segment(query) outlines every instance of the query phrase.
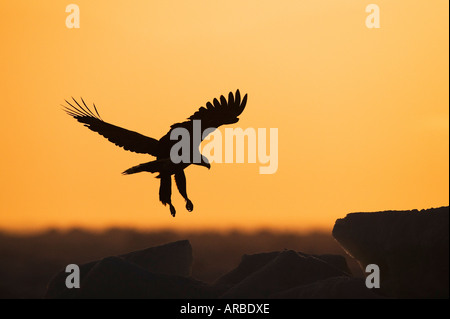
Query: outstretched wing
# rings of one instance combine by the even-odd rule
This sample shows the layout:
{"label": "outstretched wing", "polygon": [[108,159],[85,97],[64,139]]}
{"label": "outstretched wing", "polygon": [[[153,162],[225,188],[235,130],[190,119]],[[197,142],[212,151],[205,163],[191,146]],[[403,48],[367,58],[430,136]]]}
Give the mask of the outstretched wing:
{"label": "outstretched wing", "polygon": [[122,148],[129,151],[157,156],[157,148],[158,142],[157,140],[140,134],[108,123],[102,120],[94,104],[95,113],[88,107],[82,98],[81,99],[83,106],[72,97],[74,103],[72,104],[66,100],[67,105],[62,105],[66,113],[82,123],[91,130],[98,133],[108,139],[109,141]]}
{"label": "outstretched wing", "polygon": [[222,94],[219,99],[214,99],[212,103],[207,101],[206,107],[199,107],[201,108],[187,119],[191,120],[202,120],[202,127],[218,127],[225,124],[230,124],[238,122],[238,117],[243,111],[246,105],[247,101],[247,95],[246,93],[242,100],[241,99],[240,91],[237,89],[235,96],[231,91],[228,95],[228,101]]}
{"label": "outstretched wing", "polygon": [[199,110],[189,117],[187,122],[177,123],[171,126],[172,129],[178,127],[184,127],[189,128],[192,124],[192,120],[201,120],[201,124],[202,130],[209,128],[217,128],[222,125],[235,123],[239,120],[238,116],[243,112],[247,102],[247,94],[241,99],[241,95],[238,89],[234,95],[231,91],[228,95],[228,101],[223,95],[218,99],[215,98],[212,103],[207,101],[206,107],[201,106]]}

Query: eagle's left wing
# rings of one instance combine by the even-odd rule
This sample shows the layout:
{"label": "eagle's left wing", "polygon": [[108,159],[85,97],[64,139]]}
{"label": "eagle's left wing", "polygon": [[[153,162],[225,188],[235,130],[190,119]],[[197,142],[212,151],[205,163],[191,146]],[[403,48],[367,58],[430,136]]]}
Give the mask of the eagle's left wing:
{"label": "eagle's left wing", "polygon": [[73,104],[66,100],[67,106],[63,105],[65,112],[69,115],[73,117],[78,121],[82,123],[91,130],[103,136],[116,145],[126,150],[138,153],[149,154],[154,156],[158,156],[158,140],[120,127],[106,122],[102,120],[94,104],[95,113],[87,106],[83,99],[81,99],[83,106],[74,99],[72,98],[74,102]]}

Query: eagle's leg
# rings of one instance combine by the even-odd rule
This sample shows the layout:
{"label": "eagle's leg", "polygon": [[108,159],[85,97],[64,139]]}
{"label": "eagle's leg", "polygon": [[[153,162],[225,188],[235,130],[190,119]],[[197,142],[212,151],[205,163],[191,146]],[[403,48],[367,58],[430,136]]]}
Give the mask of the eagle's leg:
{"label": "eagle's leg", "polygon": [[170,211],[172,216],[175,217],[176,211],[174,206],[172,205],[171,200],[171,175],[165,174],[160,174],[160,188],[159,192],[160,200],[164,205],[169,204],[170,206]]}
{"label": "eagle's leg", "polygon": [[180,193],[186,201],[186,208],[190,213],[193,209],[193,204],[189,198],[188,198],[186,190],[186,179],[185,175],[184,170],[181,170],[176,173],[175,174],[175,179],[177,187]]}

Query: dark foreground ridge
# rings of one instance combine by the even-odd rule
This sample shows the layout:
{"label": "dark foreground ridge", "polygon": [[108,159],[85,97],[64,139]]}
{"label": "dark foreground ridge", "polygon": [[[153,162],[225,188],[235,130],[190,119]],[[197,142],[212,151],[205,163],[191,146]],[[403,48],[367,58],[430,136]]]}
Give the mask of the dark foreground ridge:
{"label": "dark foreground ridge", "polygon": [[67,289],[65,280],[69,274],[63,270],[50,281],[45,298],[127,298],[202,299],[214,298],[233,299],[280,299],[337,298],[341,299],[406,298],[448,298],[448,260],[449,254],[448,221],[449,207],[419,211],[364,213],[355,213],[337,221],[332,233],[339,242],[360,264],[363,270],[369,264],[379,265],[381,282],[380,288],[367,288],[365,278],[356,276],[351,273],[344,256],[336,254],[308,254],[292,250],[286,250],[244,255],[236,268],[209,283],[195,279],[192,275],[192,248],[189,241],[182,240],[122,255],[110,257],[80,265],[80,288]]}
{"label": "dark foreground ridge", "polygon": [[256,299],[269,298],[310,298],[321,297],[323,292],[328,297],[373,298],[378,296],[367,289],[362,278],[353,278],[350,274],[344,257],[337,255],[314,255],[288,250],[249,255],[244,255],[240,264],[233,270],[217,279],[214,283],[208,284],[195,279],[191,276],[192,260],[192,249],[189,241],[183,240],[119,256],[109,257],[79,266],[82,280],[79,289],[67,289],[65,280],[69,274],[63,271],[56,275],[50,283],[45,298],[161,298],[192,299],[223,298],[227,299],[248,298]]}
{"label": "dark foreground ridge", "polygon": [[390,211],[370,213],[355,213],[349,214],[344,218],[336,221],[332,234],[347,252],[357,260],[363,269],[370,264],[379,265],[381,282],[379,291],[390,297],[399,298],[449,298],[449,207],[443,207],[424,210],[400,211]]}

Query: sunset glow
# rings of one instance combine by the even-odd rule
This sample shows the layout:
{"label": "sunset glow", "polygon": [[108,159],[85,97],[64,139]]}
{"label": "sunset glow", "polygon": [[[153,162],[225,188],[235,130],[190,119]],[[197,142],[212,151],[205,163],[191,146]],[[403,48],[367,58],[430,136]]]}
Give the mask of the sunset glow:
{"label": "sunset glow", "polygon": [[[335,220],[351,212],[431,208],[449,205],[449,1],[397,1],[375,0],[380,9],[380,28],[368,29],[365,23],[367,2],[350,0],[292,1],[96,1],[76,0],[80,13],[80,28],[67,29],[65,7],[72,2],[19,0],[0,3],[0,55],[2,115],[0,119],[0,132],[3,139],[0,163],[0,229],[16,231],[79,227],[98,229],[109,227],[127,227],[143,229],[169,228],[178,230],[233,229],[253,230],[263,228],[298,230],[331,229]],[[94,102],[105,121],[158,139],[167,132],[171,124],[183,121],[207,102],[236,89],[248,94],[248,104],[238,123],[220,128],[224,137],[226,128],[278,128],[278,166],[275,174],[259,174],[260,163],[213,163],[211,170],[191,166],[186,171],[188,193],[195,205],[193,213],[186,212],[182,196],[174,188],[172,199],[178,214],[174,219],[158,199],[159,181],[147,172],[123,177],[120,172],[137,164],[150,161],[152,157],[124,151],[81,125],[62,111],[63,99],[82,97],[90,106]]]}

